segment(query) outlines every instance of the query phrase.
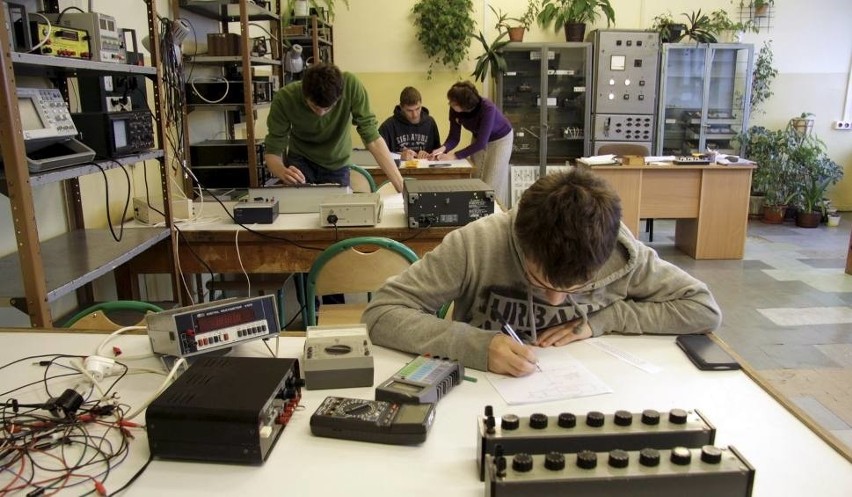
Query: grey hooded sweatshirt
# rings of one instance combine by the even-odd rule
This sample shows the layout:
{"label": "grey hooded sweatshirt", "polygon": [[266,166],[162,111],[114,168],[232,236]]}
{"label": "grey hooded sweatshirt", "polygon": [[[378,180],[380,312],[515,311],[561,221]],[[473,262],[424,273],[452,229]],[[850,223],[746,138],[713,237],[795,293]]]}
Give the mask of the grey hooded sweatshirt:
{"label": "grey hooded sweatshirt", "polygon": [[[521,263],[523,255],[513,229],[516,211],[494,214],[449,233],[439,245],[403,273],[388,280],[375,295],[362,317],[375,344],[413,353],[453,358],[470,368],[487,370],[489,343],[500,330],[499,316],[513,326],[520,335],[527,334],[580,318],[587,320],[595,336],[610,333],[635,334],[685,334],[710,332],[721,323],[721,311],[706,285],[679,268],[659,258],[655,251],[635,239],[622,223],[615,251],[587,285],[570,295],[562,305],[552,306],[535,297],[536,290],[529,286]],[[454,301],[453,321],[438,318],[435,314],[442,305]]]}

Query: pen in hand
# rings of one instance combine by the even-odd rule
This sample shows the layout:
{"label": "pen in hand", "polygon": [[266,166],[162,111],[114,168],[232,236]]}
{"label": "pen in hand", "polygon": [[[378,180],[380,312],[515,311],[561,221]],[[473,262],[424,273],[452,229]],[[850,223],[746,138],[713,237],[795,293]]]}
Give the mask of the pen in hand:
{"label": "pen in hand", "polygon": [[[501,324],[503,332],[510,336],[513,340],[522,345],[525,345],[523,341],[520,338],[515,331],[502,317],[497,317]],[[534,363],[539,372],[542,372],[542,370],[538,363]]]}

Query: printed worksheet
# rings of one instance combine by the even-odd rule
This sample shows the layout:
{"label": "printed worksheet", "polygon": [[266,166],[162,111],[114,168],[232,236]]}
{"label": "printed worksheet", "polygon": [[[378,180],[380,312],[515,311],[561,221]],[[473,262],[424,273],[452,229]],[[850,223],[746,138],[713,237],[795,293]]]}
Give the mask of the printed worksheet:
{"label": "printed worksheet", "polygon": [[541,370],[522,378],[509,377],[490,373],[486,376],[504,400],[510,405],[556,401],[612,393],[612,389],[577,360],[563,349],[548,348],[535,350],[539,356],[539,366]]}

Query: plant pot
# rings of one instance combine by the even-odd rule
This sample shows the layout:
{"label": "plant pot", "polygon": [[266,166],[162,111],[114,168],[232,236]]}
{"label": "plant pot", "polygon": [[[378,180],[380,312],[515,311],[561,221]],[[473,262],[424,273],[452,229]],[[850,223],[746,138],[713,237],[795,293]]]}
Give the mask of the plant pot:
{"label": "plant pot", "polygon": [[839,226],[841,218],[842,217],[838,214],[829,214],[827,217],[827,226],[830,227],[835,227]]}
{"label": "plant pot", "polygon": [[508,36],[510,42],[523,42],[524,34],[526,30],[522,25],[518,27],[512,27],[508,28]]}
{"label": "plant pot", "polygon": [[763,205],[763,211],[762,222],[770,224],[779,224],[783,223],[784,219],[784,215],[786,210],[786,206],[775,206]]}
{"label": "plant pot", "polygon": [[754,8],[754,17],[765,17],[768,15],[770,6],[767,4],[765,4]]}
{"label": "plant pot", "polygon": [[790,120],[790,124],[793,129],[797,133],[801,136],[807,136],[812,132],[814,124],[814,119],[806,118],[794,118]]}
{"label": "plant pot", "polygon": [[804,228],[815,228],[819,226],[822,216],[821,212],[800,212],[796,215],[796,226]]}
{"label": "plant pot", "polygon": [[565,31],[566,41],[571,42],[581,42],[584,40],[585,30],[586,28],[585,23],[569,23],[571,22],[565,24]]}

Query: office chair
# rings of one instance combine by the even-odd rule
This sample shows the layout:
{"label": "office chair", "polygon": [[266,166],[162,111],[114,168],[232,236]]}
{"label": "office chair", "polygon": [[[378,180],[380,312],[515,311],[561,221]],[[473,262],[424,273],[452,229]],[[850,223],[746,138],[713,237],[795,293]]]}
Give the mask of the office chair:
{"label": "office chair", "polygon": [[360,166],[353,164],[348,164],[350,171],[350,185],[354,193],[364,193],[375,192],[377,189],[375,181],[370,173],[365,169]]}
{"label": "office chair", "polygon": [[[597,151],[596,155],[602,155],[613,154],[619,157],[630,155],[645,157],[651,155],[647,147],[643,145],[632,143],[612,143],[600,146]],[[649,242],[653,242],[653,218],[646,218],[646,231],[649,235]]]}
{"label": "office chair", "polygon": [[164,309],[154,304],[138,301],[121,300],[95,304],[77,313],[67,320],[63,325],[65,328],[106,331],[115,331],[123,326],[110,319],[107,314],[111,312],[118,312],[129,311],[142,314],[142,318],[136,325],[138,326],[145,325],[145,315],[149,312],[162,312]]}
{"label": "office chair", "polygon": [[[380,237],[356,237],[337,242],[323,251],[313,264],[307,276],[305,326],[315,326],[318,320],[317,316],[316,301],[318,296],[341,293],[364,293],[368,294],[383,285],[387,279],[401,272],[418,260],[418,256],[409,248],[403,244],[392,239]],[[352,324],[360,321],[360,316],[367,304],[323,304],[319,313],[324,324]],[[363,248],[373,249],[367,252]]]}

